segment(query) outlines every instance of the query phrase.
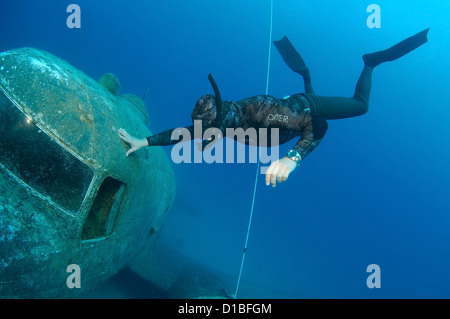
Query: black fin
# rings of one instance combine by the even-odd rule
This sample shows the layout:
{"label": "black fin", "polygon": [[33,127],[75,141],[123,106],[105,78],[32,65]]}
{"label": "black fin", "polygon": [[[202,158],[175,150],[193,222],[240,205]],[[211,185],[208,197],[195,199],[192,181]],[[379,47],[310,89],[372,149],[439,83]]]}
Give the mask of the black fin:
{"label": "black fin", "polygon": [[424,44],[427,42],[427,36],[429,29],[428,28],[408,38],[385,50],[363,55],[363,58],[365,65],[373,68],[382,63],[395,60],[405,55]]}
{"label": "black fin", "polygon": [[301,56],[296,50],[286,36],[285,36],[280,40],[273,42],[283,59],[290,69],[299,74],[303,76],[309,76],[309,71],[304,61]]}

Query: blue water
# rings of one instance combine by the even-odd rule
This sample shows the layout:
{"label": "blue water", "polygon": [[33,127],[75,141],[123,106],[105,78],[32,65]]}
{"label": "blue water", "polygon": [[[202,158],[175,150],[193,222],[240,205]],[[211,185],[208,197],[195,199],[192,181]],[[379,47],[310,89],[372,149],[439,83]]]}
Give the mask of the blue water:
{"label": "blue water", "polygon": [[[329,122],[329,129],[321,145],[308,156],[286,182],[274,188],[265,186],[265,177],[259,174],[254,215],[241,282],[262,286],[275,298],[450,298],[450,204],[448,199],[450,188],[449,79],[450,22],[447,16],[450,6],[447,1],[376,0],[381,9],[381,29],[369,29],[366,24],[368,1],[316,1],[274,0],[273,40],[287,35],[302,55],[310,69],[316,94],[352,97],[355,84],[363,65],[361,54],[386,48],[430,26],[429,43],[399,60],[375,68],[369,112],[361,117]],[[190,124],[190,113],[199,96],[212,92],[207,75],[213,73],[225,100],[238,100],[265,92],[268,55],[270,0],[190,0],[143,1],[103,0],[90,1],[16,0],[0,2],[0,51],[27,46],[46,50],[66,60],[95,79],[107,72],[115,73],[122,83],[122,92],[142,95],[151,87],[147,100],[151,131],[156,132]],[[177,198],[161,235],[161,240],[201,264],[229,276],[229,286],[236,285],[251,205],[256,164],[173,164],[177,181]],[[287,68],[277,52],[273,51],[270,69],[269,94],[279,97],[303,91],[302,79]],[[71,3],[77,3],[82,9],[82,29],[68,29],[66,8]],[[366,267],[375,263],[381,267],[381,288],[368,289]],[[282,154],[295,144],[294,140],[280,148]],[[170,146],[164,149],[170,157]]]}

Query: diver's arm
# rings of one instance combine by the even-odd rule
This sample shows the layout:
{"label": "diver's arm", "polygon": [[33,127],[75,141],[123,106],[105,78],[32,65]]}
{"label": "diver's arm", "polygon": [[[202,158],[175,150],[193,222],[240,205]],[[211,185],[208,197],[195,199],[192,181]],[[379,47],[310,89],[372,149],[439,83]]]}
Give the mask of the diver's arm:
{"label": "diver's arm", "polygon": [[[172,133],[176,130],[181,129],[179,128],[169,130],[141,139],[134,137],[129,134],[123,129],[119,129],[119,137],[130,145],[130,149],[127,151],[126,156],[138,150],[143,147],[148,146],[163,146],[172,145],[177,143],[181,140],[172,139]],[[185,127],[190,133],[193,137],[193,125]]]}
{"label": "diver's arm", "polygon": [[326,132],[328,126],[325,120],[320,118],[313,118],[307,125],[302,132],[301,137],[292,150],[298,153],[299,157],[295,162],[290,156],[286,156],[272,163],[266,172],[266,185],[276,186],[276,182],[280,183],[284,182],[304,158],[310,154],[320,143]]}
{"label": "diver's arm", "polygon": [[311,119],[305,127],[303,131],[299,140],[293,148],[293,151],[297,151],[300,156],[300,160],[302,160],[307,156],[318,146],[325,135],[328,128],[328,125],[326,120],[320,117],[311,117]]}
{"label": "diver's arm", "polygon": [[307,156],[319,145],[322,139],[309,139],[307,138],[303,139],[303,136],[292,149],[295,151],[297,151],[300,156],[300,161],[304,159]]}
{"label": "diver's arm", "polygon": [[182,139],[182,131],[180,131],[180,134],[175,135],[179,138],[177,139],[172,139],[173,132],[177,133],[179,133],[175,130],[186,129],[189,131],[191,137],[195,136],[194,135],[194,127],[195,126],[191,125],[183,128],[177,128],[168,130],[148,137],[146,137],[147,145],[145,146],[166,146],[175,144],[181,141]]}

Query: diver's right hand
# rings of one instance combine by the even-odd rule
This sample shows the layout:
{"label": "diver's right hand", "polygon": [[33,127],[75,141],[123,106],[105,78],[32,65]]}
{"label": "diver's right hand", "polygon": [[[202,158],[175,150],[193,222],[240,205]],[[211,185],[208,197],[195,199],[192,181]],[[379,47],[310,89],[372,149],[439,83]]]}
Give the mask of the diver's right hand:
{"label": "diver's right hand", "polygon": [[294,171],[297,166],[297,163],[288,157],[284,157],[280,159],[275,161],[274,161],[266,171],[266,185],[268,186],[272,183],[272,187],[276,187],[276,182],[281,183],[286,181],[291,173]]}
{"label": "diver's right hand", "polygon": [[121,128],[119,130],[119,137],[131,146],[131,148],[127,151],[126,156],[138,150],[143,147],[148,146],[148,143],[146,138],[142,139],[139,139],[130,135],[127,131]]}

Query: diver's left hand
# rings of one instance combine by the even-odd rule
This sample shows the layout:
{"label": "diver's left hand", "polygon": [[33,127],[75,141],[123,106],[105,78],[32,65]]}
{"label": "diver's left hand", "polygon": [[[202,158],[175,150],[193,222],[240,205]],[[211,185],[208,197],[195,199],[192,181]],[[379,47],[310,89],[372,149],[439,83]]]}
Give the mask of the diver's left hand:
{"label": "diver's left hand", "polygon": [[288,157],[284,157],[272,163],[266,172],[266,186],[272,184],[273,187],[276,187],[276,182],[281,183],[286,181],[292,171],[294,171],[298,164]]}

